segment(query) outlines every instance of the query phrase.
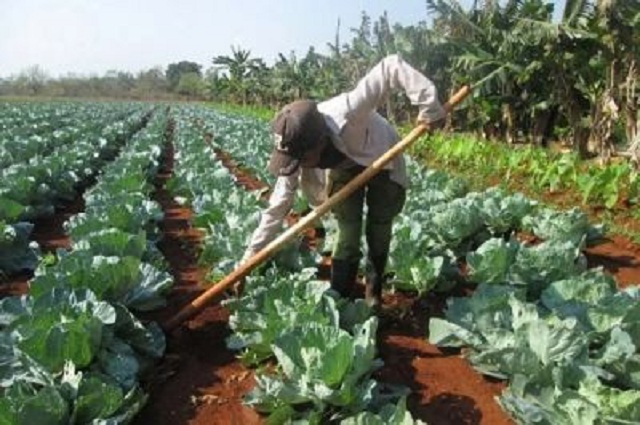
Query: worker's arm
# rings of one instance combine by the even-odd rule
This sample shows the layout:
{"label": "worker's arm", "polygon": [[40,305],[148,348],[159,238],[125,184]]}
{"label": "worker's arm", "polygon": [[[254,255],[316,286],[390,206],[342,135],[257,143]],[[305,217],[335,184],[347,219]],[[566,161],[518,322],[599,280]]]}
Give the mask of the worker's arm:
{"label": "worker's arm", "polygon": [[280,234],[283,222],[286,216],[292,208],[299,185],[311,207],[315,208],[326,201],[326,171],[316,168],[301,168],[292,175],[278,178],[275,185],[267,207],[262,213],[260,222],[254,233],[241,261],[243,263],[264,248]]}
{"label": "worker's arm", "polygon": [[363,119],[376,109],[393,90],[402,89],[413,104],[419,107],[418,120],[428,123],[441,121],[446,114],[438,99],[437,90],[432,81],[408,64],[398,55],[390,55],[383,59],[362,78],[353,90],[345,94],[348,110],[348,119]]}
{"label": "worker's arm", "polygon": [[273,240],[277,237],[281,230],[284,219],[291,209],[293,205],[298,184],[300,169],[298,171],[289,176],[281,176],[277,178],[273,191],[269,199],[268,205],[262,212],[259,225],[253,233],[250,241],[241,261],[242,264],[265,247]]}

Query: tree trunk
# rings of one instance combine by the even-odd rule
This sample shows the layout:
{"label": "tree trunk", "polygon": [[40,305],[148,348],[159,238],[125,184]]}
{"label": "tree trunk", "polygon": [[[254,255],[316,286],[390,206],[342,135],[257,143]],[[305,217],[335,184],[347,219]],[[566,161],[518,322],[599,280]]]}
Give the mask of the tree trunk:
{"label": "tree trunk", "polygon": [[600,98],[596,108],[596,112],[594,115],[594,125],[591,126],[591,137],[597,152],[602,162],[607,163],[610,159],[614,151],[613,130],[614,124],[618,118],[618,107],[614,100],[610,89],[606,89]]}
{"label": "tree trunk", "polygon": [[531,140],[536,146],[545,147],[548,145],[548,134],[549,126],[552,116],[551,110],[549,108],[544,110],[538,110],[534,112],[533,117],[533,122],[531,136]]}
{"label": "tree trunk", "polygon": [[625,84],[626,90],[624,102],[625,126],[627,140],[629,144],[636,142],[638,131],[638,124],[637,120],[638,114],[638,104],[636,98],[636,90],[638,79],[638,69],[636,60],[631,60],[628,71]]}
{"label": "tree trunk", "polygon": [[603,92],[596,98],[596,102],[592,116],[591,132],[590,137],[595,146],[595,151],[599,156],[602,163],[608,163],[615,150],[613,133],[614,129],[614,123],[619,119],[619,108],[615,101],[615,92],[620,83],[616,74],[616,61],[614,60],[610,65],[607,86]]}
{"label": "tree trunk", "polygon": [[637,116],[639,111],[637,107],[634,107],[631,103],[627,103],[625,110],[625,123],[627,142],[631,143],[637,139],[638,134],[638,130]]}
{"label": "tree trunk", "polygon": [[589,130],[583,125],[583,119],[582,110],[577,100],[573,98],[572,90],[564,80],[563,82],[561,92],[562,103],[567,117],[568,123],[571,128],[571,141],[573,150],[577,151],[580,157],[584,158],[588,157],[589,151],[588,152]]}
{"label": "tree trunk", "polygon": [[506,125],[506,139],[508,144],[514,144],[516,141],[515,113],[514,106],[510,103],[506,103],[502,105],[503,113],[503,120]]}
{"label": "tree trunk", "polygon": [[589,138],[589,131],[583,124],[581,110],[575,101],[570,101],[568,107],[569,111],[568,115],[569,123],[572,129],[572,140],[573,149],[576,150],[581,158],[586,158],[589,154],[588,146]]}
{"label": "tree trunk", "polygon": [[[445,125],[444,127],[446,131],[450,131],[453,127],[453,119],[452,114],[447,114],[445,118]],[[449,98],[450,98],[455,94],[455,90],[452,85],[449,91]]]}
{"label": "tree trunk", "polygon": [[631,154],[631,162],[636,170],[640,170],[640,111],[637,110],[635,119],[633,120],[635,125],[635,132],[634,139],[631,140],[631,145],[629,149],[629,153]]}

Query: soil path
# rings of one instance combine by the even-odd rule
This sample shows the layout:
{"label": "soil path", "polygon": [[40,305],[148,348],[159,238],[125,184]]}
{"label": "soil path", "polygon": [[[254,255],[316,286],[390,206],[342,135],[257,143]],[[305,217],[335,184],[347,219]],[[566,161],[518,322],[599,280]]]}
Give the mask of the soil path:
{"label": "soil path", "polygon": [[586,253],[589,267],[602,267],[615,276],[617,283],[620,288],[640,284],[640,247],[621,237],[616,236],[612,236],[602,243],[587,249]]}
{"label": "soil path", "polygon": [[[506,385],[500,381],[487,379],[475,371],[456,349],[449,350],[432,345],[427,341],[429,317],[442,317],[447,297],[431,295],[422,300],[403,293],[386,293],[383,298],[385,308],[380,331],[380,357],[386,362],[376,376],[380,381],[409,387],[412,393],[408,400],[408,407],[414,417],[426,421],[429,425],[478,424],[511,424],[515,423],[501,410],[494,397],[500,394]],[[467,296],[467,290],[459,287],[455,296]]]}
{"label": "soil path", "polygon": [[[226,349],[225,338],[231,333],[227,325],[229,312],[214,301],[197,316],[183,325],[168,337],[167,353],[154,378],[148,387],[150,398],[142,412],[135,420],[135,425],[220,424],[226,425],[259,423],[259,417],[255,411],[242,405],[242,398],[253,386],[253,373],[237,361],[234,353]],[[169,261],[175,284],[169,296],[168,307],[147,317],[162,322],[170,318],[205,289],[206,270],[198,265],[197,257],[203,235],[190,225],[192,211],[176,202],[165,188],[166,182],[172,177],[174,166],[174,147],[172,141],[173,126],[170,122],[162,167],[156,181],[156,190],[154,198],[162,206],[165,216],[161,226],[163,237],[158,247]]]}

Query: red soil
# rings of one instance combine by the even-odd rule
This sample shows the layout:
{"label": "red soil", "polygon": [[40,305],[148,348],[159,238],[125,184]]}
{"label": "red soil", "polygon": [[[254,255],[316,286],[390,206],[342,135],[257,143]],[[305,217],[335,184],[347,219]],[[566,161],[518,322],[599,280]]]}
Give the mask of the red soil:
{"label": "red soil", "polygon": [[620,237],[613,236],[603,243],[587,249],[587,256],[589,267],[602,267],[615,276],[618,286],[622,288],[632,285],[636,285],[640,284],[640,247]]}

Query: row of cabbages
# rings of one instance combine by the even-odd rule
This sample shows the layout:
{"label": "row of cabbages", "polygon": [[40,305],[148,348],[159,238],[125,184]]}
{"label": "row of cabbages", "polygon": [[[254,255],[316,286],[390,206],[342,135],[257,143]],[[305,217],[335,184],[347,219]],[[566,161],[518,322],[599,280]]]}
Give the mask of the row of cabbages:
{"label": "row of cabbages", "polygon": [[[521,424],[576,424],[635,423],[640,421],[640,294],[636,287],[619,291],[613,278],[601,269],[588,270],[584,249],[602,239],[603,227],[591,225],[586,215],[578,209],[556,211],[537,204],[519,194],[509,195],[496,188],[467,193],[463,183],[440,172],[413,170],[414,182],[406,208],[396,225],[393,253],[402,252],[401,256],[392,255],[391,270],[396,273],[392,281],[397,287],[422,292],[433,290],[446,292],[462,281],[478,285],[471,297],[448,299],[445,318],[430,318],[429,341],[440,346],[466,347],[465,355],[480,373],[508,380],[509,386],[498,402]],[[536,237],[540,243],[525,243],[518,240],[517,235],[523,231]]]}
{"label": "row of cabbages", "polygon": [[[9,129],[4,135],[10,139],[4,141],[0,149],[0,164],[6,163],[6,167],[0,165],[0,263],[0,277],[11,275],[24,270],[33,270],[38,264],[40,254],[36,243],[28,243],[33,226],[29,221],[53,213],[56,205],[63,201],[70,201],[76,197],[80,187],[96,174],[132,134],[143,126],[148,110],[138,105],[122,105],[107,107],[76,106],[78,115],[68,116],[64,114],[58,121],[67,125],[55,130],[41,124],[35,129],[28,127],[21,132],[16,130],[14,135]],[[22,105],[20,109],[25,115],[32,106]]]}
{"label": "row of cabbages", "polygon": [[165,338],[159,327],[153,323],[145,325],[131,311],[144,311],[163,306],[163,295],[170,287],[172,280],[154,244],[158,236],[156,225],[162,218],[160,207],[150,199],[152,184],[160,161],[167,121],[166,111],[156,111],[145,128],[129,139],[117,158],[103,170],[96,185],[84,195],[86,211],[73,217],[64,225],[72,238],[72,251],[59,251],[55,265],[41,265],[30,283],[30,293],[26,296],[6,298],[0,302],[0,387],[2,394],[0,404],[0,423],[23,424],[111,424],[128,423],[144,404],[146,397],[139,384],[140,377],[165,351]]}

